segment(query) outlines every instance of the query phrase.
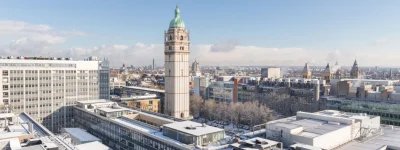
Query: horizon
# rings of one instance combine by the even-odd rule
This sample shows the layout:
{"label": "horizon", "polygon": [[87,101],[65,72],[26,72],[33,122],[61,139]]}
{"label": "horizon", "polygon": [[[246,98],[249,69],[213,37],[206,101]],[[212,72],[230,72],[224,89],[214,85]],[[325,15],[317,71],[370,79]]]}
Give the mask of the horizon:
{"label": "horizon", "polygon": [[124,63],[128,65],[140,66],[151,64],[153,57],[159,67],[163,62],[163,33],[168,27],[169,22],[173,17],[174,6],[179,5],[183,19],[191,36],[191,48],[190,61],[197,59],[202,67],[217,64],[221,66],[302,66],[307,62],[319,66],[324,66],[328,63],[334,64],[337,60],[341,65],[350,66],[356,58],[361,66],[399,67],[396,55],[400,54],[399,47],[400,35],[399,19],[400,10],[395,7],[400,1],[388,0],[376,2],[371,0],[340,1],[319,1],[315,0],[295,1],[255,1],[250,3],[239,1],[212,1],[213,5],[208,1],[199,2],[187,1],[122,1],[114,2],[96,1],[96,5],[92,5],[94,1],[79,1],[55,2],[44,0],[38,1],[2,1],[0,7],[0,55],[9,56],[32,56],[71,57],[76,60],[91,56],[106,57],[110,60],[112,66],[120,66]]}

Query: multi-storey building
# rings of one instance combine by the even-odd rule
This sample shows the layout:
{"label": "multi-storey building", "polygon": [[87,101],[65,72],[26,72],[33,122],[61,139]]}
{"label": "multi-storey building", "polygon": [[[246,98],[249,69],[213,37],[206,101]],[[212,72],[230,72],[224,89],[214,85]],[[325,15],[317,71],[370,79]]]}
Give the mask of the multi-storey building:
{"label": "multi-storey building", "polygon": [[186,29],[183,20],[180,15],[180,11],[178,7],[175,10],[175,17],[171,20],[168,31],[165,32],[165,72],[165,109],[165,113],[174,117],[179,118],[189,118],[189,64],[189,46],[190,42],[189,37],[189,33]]}
{"label": "multi-storey building", "polygon": [[120,101],[123,104],[130,108],[143,110],[145,111],[156,112],[158,113],[160,109],[159,108],[160,104],[160,100],[156,94],[150,94],[146,93],[145,95],[138,95],[126,97],[117,98],[116,100]]}
{"label": "multi-storey building", "polygon": [[80,101],[74,108],[74,121],[77,126],[86,130],[91,134],[101,139],[104,144],[115,150],[126,150],[130,149],[141,150],[173,150],[178,149],[183,150],[188,149],[218,149],[215,147],[220,146],[218,142],[225,138],[225,134],[224,129],[222,129],[191,121],[185,121],[172,118],[167,118],[161,115],[133,110],[118,106],[117,102],[112,102],[104,100],[89,100],[87,101]]}
{"label": "multi-storey building", "polygon": [[5,105],[15,113],[20,113],[25,112],[50,129],[56,132],[62,127],[71,125],[72,113],[72,108],[68,107],[75,104],[79,100],[86,100],[99,98],[99,61],[95,60],[77,61],[73,61],[69,59],[62,58],[22,57],[15,58],[9,57],[6,59],[0,59],[0,77],[2,80],[0,83],[0,99]]}
{"label": "multi-storey building", "polygon": [[341,150],[382,149],[400,149],[400,130],[398,126],[390,126],[381,124],[381,117],[373,115],[369,115],[362,113],[351,113],[332,110],[324,110],[315,113],[301,112],[297,112],[296,116],[276,120],[268,122],[266,126],[266,136],[268,139],[278,141],[283,143],[284,147],[290,147],[290,149],[326,150],[331,149]]}
{"label": "multi-storey building", "polygon": [[273,78],[271,79],[276,79],[281,77],[281,69],[276,67],[271,67],[267,68],[261,68],[261,78],[264,79]]}

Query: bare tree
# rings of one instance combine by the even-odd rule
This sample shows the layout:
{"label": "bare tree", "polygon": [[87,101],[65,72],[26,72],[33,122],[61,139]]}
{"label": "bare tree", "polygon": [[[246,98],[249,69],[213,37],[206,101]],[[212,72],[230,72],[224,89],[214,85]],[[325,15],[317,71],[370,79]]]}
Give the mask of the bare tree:
{"label": "bare tree", "polygon": [[204,103],[204,100],[199,96],[192,95],[190,98],[190,112],[193,116],[197,118],[198,117],[199,117],[202,110],[204,106],[203,107]]}
{"label": "bare tree", "polygon": [[241,103],[242,102],[236,103],[231,103],[221,102],[217,103],[214,99],[203,101],[200,97],[192,96],[190,105],[191,112],[193,116],[197,117],[205,118],[209,120],[216,120],[220,121],[229,122],[237,125],[240,124],[252,126],[264,123],[273,119],[272,114],[274,113],[266,105],[257,101],[252,101]]}

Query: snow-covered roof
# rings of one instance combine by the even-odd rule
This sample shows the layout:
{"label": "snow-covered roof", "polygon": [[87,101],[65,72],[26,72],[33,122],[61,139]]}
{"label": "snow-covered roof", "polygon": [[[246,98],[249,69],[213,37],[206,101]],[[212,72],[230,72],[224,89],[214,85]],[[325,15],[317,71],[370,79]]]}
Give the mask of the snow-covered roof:
{"label": "snow-covered roof", "polygon": [[64,131],[70,135],[72,137],[80,141],[80,142],[97,141],[101,141],[100,139],[90,134],[84,130],[79,128],[64,128]]}
{"label": "snow-covered roof", "polygon": [[83,144],[82,144],[75,146],[76,149],[81,150],[90,150],[88,149],[97,150],[111,150],[110,148],[103,144],[97,141],[93,141],[95,142],[91,142]]}
{"label": "snow-covered roof", "polygon": [[169,128],[182,132],[196,136],[206,135],[211,133],[222,132],[225,130],[218,128],[195,122],[191,121],[183,121],[181,122],[177,122],[166,124],[165,123],[164,128]]}

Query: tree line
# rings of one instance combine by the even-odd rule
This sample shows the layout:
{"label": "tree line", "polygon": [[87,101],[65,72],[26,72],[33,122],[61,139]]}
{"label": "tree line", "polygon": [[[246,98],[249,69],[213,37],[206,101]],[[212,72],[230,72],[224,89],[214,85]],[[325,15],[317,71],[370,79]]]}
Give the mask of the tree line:
{"label": "tree line", "polygon": [[209,120],[215,120],[222,121],[235,124],[247,125],[252,126],[265,123],[268,121],[273,120],[273,111],[264,104],[260,103],[257,101],[242,102],[232,103],[222,102],[218,102],[212,99],[207,100],[203,100],[200,96],[191,96],[190,109],[191,113],[195,118],[200,117]]}

